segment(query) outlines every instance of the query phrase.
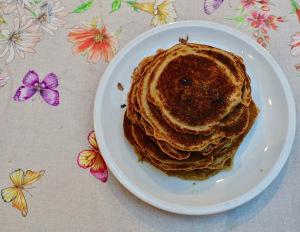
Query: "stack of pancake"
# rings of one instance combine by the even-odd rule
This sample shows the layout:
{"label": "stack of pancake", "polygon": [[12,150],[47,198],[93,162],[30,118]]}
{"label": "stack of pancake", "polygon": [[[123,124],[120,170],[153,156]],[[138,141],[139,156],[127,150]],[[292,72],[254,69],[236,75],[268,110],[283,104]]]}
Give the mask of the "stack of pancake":
{"label": "stack of pancake", "polygon": [[141,160],[145,160],[169,175],[187,179],[203,180],[231,166],[234,155],[243,139],[253,124],[259,111],[252,99],[250,82],[242,58],[232,53],[206,45],[191,43],[183,40],[178,44],[166,50],[158,50],[155,55],[144,58],[133,72],[131,89],[128,95],[128,102],[123,124],[125,135],[136,151]]}

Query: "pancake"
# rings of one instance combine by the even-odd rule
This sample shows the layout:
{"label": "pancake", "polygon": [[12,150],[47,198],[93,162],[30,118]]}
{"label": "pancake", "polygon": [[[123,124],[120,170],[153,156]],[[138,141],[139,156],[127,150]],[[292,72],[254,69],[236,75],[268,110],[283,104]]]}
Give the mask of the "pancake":
{"label": "pancake", "polygon": [[[173,147],[169,144],[166,142],[162,140],[156,140],[157,145],[158,145],[163,152],[167,154],[171,157],[180,160],[188,158],[190,156],[191,152],[186,151],[177,149]],[[204,156],[209,154],[217,148],[221,148],[227,146],[229,145],[227,144],[231,144],[233,139],[223,138],[222,138],[220,142],[217,144],[210,144],[202,150],[201,151],[197,151],[198,155],[200,152],[202,156],[203,154]],[[148,136],[154,139],[153,130],[149,124],[141,117],[140,121],[140,125]]]}
{"label": "pancake", "polygon": [[246,75],[242,71],[241,66],[236,64],[240,61],[230,53],[209,46],[186,43],[177,45],[171,48],[165,53],[161,59],[157,59],[157,63],[153,66],[153,72],[149,71],[150,79],[150,90],[149,101],[159,107],[165,120],[174,127],[180,130],[180,128],[196,133],[207,132],[223,118],[240,102],[242,93],[241,91]]}
{"label": "pancake", "polygon": [[124,134],[127,139],[131,145],[133,145],[135,152],[139,159],[139,160],[143,160],[147,155],[140,149],[134,137],[133,138],[132,129],[132,123],[128,117],[127,116],[126,111],[125,113],[123,123],[123,128]]}
{"label": "pancake", "polygon": [[172,158],[179,160],[183,160],[189,158],[191,153],[191,152],[179,150],[173,147],[167,143],[163,141],[159,140],[156,140],[156,142],[159,147],[162,151],[163,152]]}
{"label": "pancake", "polygon": [[137,85],[140,78],[141,78],[140,74],[148,64],[152,61],[154,56],[151,56],[144,58],[142,62],[139,65],[134,71],[132,75],[131,89],[130,90],[128,94],[127,114],[127,115],[130,119],[132,121],[137,123],[139,120],[139,118],[135,112],[136,111],[140,112],[139,111],[138,107],[133,98],[136,96]]}
{"label": "pancake", "polygon": [[213,157],[196,156],[183,160],[179,161],[170,157],[161,151],[158,145],[153,142],[137,124],[131,124],[132,128],[132,134],[138,146],[143,152],[147,153],[151,160],[153,162],[160,167],[165,170],[190,170],[202,168],[206,167],[213,162]]}
{"label": "pancake", "polygon": [[174,175],[182,178],[193,179],[203,179],[203,177],[207,177],[218,173],[221,169],[229,167],[225,164],[230,160],[231,161],[239,146],[239,145],[252,126],[258,113],[258,111],[254,103],[251,103],[250,108],[250,120],[247,128],[244,134],[234,141],[234,142],[230,147],[229,145],[224,149],[219,150],[219,152],[209,156],[194,155],[183,161],[179,161],[171,158],[167,156],[159,149],[158,145],[153,142],[145,133],[140,126],[133,124],[127,117],[125,113],[124,118],[123,126],[125,134],[128,140],[136,149],[138,156],[145,158],[149,162],[153,164],[160,169],[165,172],[169,175]]}
{"label": "pancake", "polygon": [[137,87],[137,83],[133,83],[129,93],[128,92],[127,111],[126,110],[128,118],[133,122],[138,123],[139,123],[141,117],[139,112],[140,112],[139,106],[137,106],[135,98],[136,94]]}
{"label": "pancake", "polygon": [[252,99],[251,92],[251,81],[249,76],[247,74],[247,78],[246,78],[242,89],[243,95],[242,94],[242,99],[241,103],[246,106],[249,107],[251,103]]}
{"label": "pancake", "polygon": [[144,156],[157,166],[164,170],[192,170],[207,167],[210,169],[218,169],[222,167],[228,158],[231,154],[220,154],[215,159],[212,155],[210,156],[202,156],[199,154],[193,154],[193,156],[185,160],[181,161],[176,160],[169,157],[160,149],[158,145],[153,142],[138,125],[131,123],[125,115],[124,122],[124,128],[125,134],[128,139],[137,149],[139,156]]}
{"label": "pancake", "polygon": [[224,149],[216,151],[214,153],[207,156],[204,156],[198,153],[198,154],[195,153],[187,159],[181,160],[177,160],[170,157],[160,149],[158,145],[153,142],[144,132],[138,125],[132,123],[132,134],[140,150],[147,154],[149,159],[158,166],[162,169],[167,171],[170,170],[182,170],[189,171],[206,168],[211,169],[221,169],[224,165],[227,160],[232,157],[236,150],[230,150],[230,146],[226,147],[229,149]]}
{"label": "pancake", "polygon": [[144,160],[167,174],[186,179],[195,179],[200,180],[205,179],[223,170],[231,167],[236,152],[240,144],[252,126],[258,113],[256,106],[252,99],[250,78],[247,74],[242,58],[232,53],[206,45],[184,42],[165,50],[160,49],[154,55],[144,58],[134,70],[132,77],[131,86],[128,96],[127,108],[124,117],[123,125],[125,136],[133,146],[140,160]]}
{"label": "pancake", "polygon": [[[168,143],[173,147],[180,150],[193,151],[201,151],[210,144],[218,144],[225,135],[229,137],[235,137],[242,133],[245,128],[245,124],[239,128],[236,126],[241,125],[241,121],[246,124],[249,118],[243,118],[239,117],[240,120],[237,120],[234,125],[235,125],[236,130],[229,134],[230,130],[222,130],[222,128],[216,131],[212,134],[208,136],[202,135],[201,134],[197,135],[178,132],[167,123],[164,120],[161,114],[157,108],[153,105],[147,102],[140,108],[143,119],[151,126],[152,133],[156,139],[164,141]],[[247,117],[247,114],[242,114],[241,116]],[[148,108],[143,108],[146,106]],[[146,109],[147,111],[143,110]],[[244,110],[247,111],[247,109]]]}
{"label": "pancake", "polygon": [[[224,151],[215,157],[213,155],[207,156],[203,156],[194,154],[194,155],[183,161],[179,161],[171,158],[161,151],[157,145],[148,137],[146,135],[143,131],[139,126],[135,124],[131,124],[131,134],[129,140],[137,147],[138,147],[137,152],[139,155],[139,157],[144,156],[161,169],[165,171],[171,171],[169,170],[177,171],[182,170],[189,171],[206,168],[212,170],[217,169],[221,169],[224,165],[227,160],[232,157],[235,150],[228,152]],[[127,123],[130,121],[125,119],[124,122]],[[125,128],[129,128],[128,127],[125,123]],[[132,142],[132,137],[135,140]]]}
{"label": "pancake", "polygon": [[209,144],[207,147],[200,151],[201,154],[204,155],[208,155],[210,154],[217,149],[222,149],[228,146],[230,146],[235,139],[222,138],[218,144]]}
{"label": "pancake", "polygon": [[[139,110],[143,118],[149,123],[153,130],[154,136],[156,139],[164,141],[168,143],[173,147],[180,150],[195,151],[200,151],[211,143],[215,144],[219,143],[220,139],[225,136],[223,132],[219,130],[212,134],[208,136],[200,134],[195,135],[191,135],[184,133],[179,133],[164,120],[161,113],[158,108],[154,105],[148,102],[147,98],[149,87],[149,83],[148,83],[150,76],[146,73],[151,73],[151,69],[155,68],[151,64],[148,68],[144,66],[144,70],[141,68],[139,73],[136,74],[143,77],[137,78],[140,80],[138,84],[137,96],[133,96],[134,105],[138,105]],[[240,130],[239,133],[235,134],[231,133],[230,137],[238,136],[244,131]],[[157,57],[164,56],[161,52]],[[248,85],[247,88],[251,88]],[[246,127],[240,128],[242,129]]]}
{"label": "pancake", "polygon": [[[191,152],[186,151],[177,149],[171,146],[171,145],[164,141],[160,140],[155,141],[162,151],[167,154],[171,157],[180,160],[188,158],[190,156]],[[221,148],[227,146],[227,145],[232,143],[232,139],[223,138],[218,144],[212,145],[214,144],[209,144],[207,147],[200,151],[197,151],[198,155],[200,152],[202,156],[203,154],[204,156],[209,154],[217,148]],[[149,124],[142,118],[140,120],[140,125],[148,136],[154,139],[153,130]]]}
{"label": "pancake", "polygon": [[[208,169],[202,169],[190,171],[165,171],[165,173],[171,176],[175,176],[181,178],[181,179],[194,180],[204,180],[212,176],[217,174],[221,171],[225,170],[230,170],[233,164],[233,160],[234,156],[232,157],[226,161],[222,169],[212,169],[214,170]],[[258,108],[256,107],[254,102],[252,100],[250,103],[250,118],[248,127],[246,131],[245,130],[245,135],[247,134],[253,125],[257,116],[259,112]],[[240,143],[242,142],[243,138],[239,138],[241,139]]]}

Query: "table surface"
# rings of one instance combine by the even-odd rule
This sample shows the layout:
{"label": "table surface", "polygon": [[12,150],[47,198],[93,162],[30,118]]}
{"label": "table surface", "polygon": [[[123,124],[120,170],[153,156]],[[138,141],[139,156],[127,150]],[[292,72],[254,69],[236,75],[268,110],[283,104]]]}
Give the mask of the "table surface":
{"label": "table surface", "polygon": [[[299,231],[300,225],[300,157],[298,153],[300,141],[299,129],[297,127],[294,145],[288,161],[278,177],[263,193],[248,203],[238,208],[221,214],[208,216],[189,216],[177,215],[162,211],[146,204],[127,191],[108,170],[108,179],[105,168],[94,143],[89,145],[87,137],[93,130],[93,102],[97,86],[108,63],[118,50],[141,33],[161,24],[185,20],[207,20],[238,28],[258,42],[268,50],[282,67],[293,90],[297,111],[300,106],[300,58],[300,1],[260,0],[157,0],[122,1],[118,0],[67,0],[59,2],[54,0],[0,0],[0,146],[0,187],[3,200],[0,201],[0,221],[1,231],[21,231],[25,232],[56,231],[212,231]],[[78,154],[80,158],[89,157],[93,163],[84,163],[84,159],[77,160]],[[221,4],[218,9],[214,9],[213,2]]]}

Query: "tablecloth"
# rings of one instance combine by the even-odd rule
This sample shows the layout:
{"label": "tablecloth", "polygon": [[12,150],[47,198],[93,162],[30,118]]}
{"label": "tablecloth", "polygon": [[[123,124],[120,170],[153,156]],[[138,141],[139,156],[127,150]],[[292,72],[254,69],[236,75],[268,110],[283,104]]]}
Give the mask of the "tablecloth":
{"label": "tablecloth", "polygon": [[47,0],[0,0],[0,185],[1,192],[0,205],[0,231],[60,232],[65,231],[79,232],[100,231],[250,231],[300,231],[300,158],[298,154],[300,141],[299,128],[297,127],[295,142],[289,160],[276,180],[260,195],[246,204],[229,212],[208,216],[183,216],[162,211],[146,204],[127,191],[108,170],[98,148],[93,132],[93,103],[97,86],[108,63],[121,48],[138,35],[152,28],[168,23],[185,20],[207,20],[235,27],[247,34],[268,50],[282,67],[292,88],[298,112],[300,105],[300,0],[152,0]]}

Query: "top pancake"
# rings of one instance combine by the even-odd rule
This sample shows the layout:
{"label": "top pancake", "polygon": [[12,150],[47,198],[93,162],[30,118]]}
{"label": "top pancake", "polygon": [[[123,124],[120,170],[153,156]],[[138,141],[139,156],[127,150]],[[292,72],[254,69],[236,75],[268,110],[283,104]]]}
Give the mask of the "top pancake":
{"label": "top pancake", "polygon": [[238,57],[229,52],[219,49],[204,45],[188,43],[178,44],[163,53],[156,55],[155,60],[147,71],[146,75],[149,75],[149,91],[148,100],[159,108],[166,122],[171,126],[178,131],[193,133],[207,133],[222,119],[233,110],[233,108],[241,102],[243,84],[246,78],[246,74],[240,57]]}
{"label": "top pancake", "polygon": [[[164,56],[164,52],[160,52],[155,56],[153,58],[153,62],[146,63],[142,61],[134,75],[133,79],[134,79],[131,90],[128,101],[128,108],[127,115],[130,120],[136,123],[139,123],[141,117],[147,121],[153,130],[153,135],[157,140],[161,140],[166,142],[176,149],[188,151],[200,151],[206,148],[210,144],[218,144],[220,140],[224,137],[234,138],[242,133],[246,127],[248,122],[248,109],[244,107],[239,110],[233,110],[234,117],[225,118],[222,127],[226,128],[223,132],[222,128],[214,128],[214,131],[210,131],[209,135],[205,134],[192,134],[179,132],[167,123],[158,107],[148,102],[149,90],[149,83],[153,70],[156,66],[152,64],[161,58],[160,57]],[[243,91],[249,94],[240,94],[247,99],[250,92],[250,82],[245,80],[242,87]],[[230,126],[234,126],[234,130],[230,132]],[[131,93],[136,92],[136,97]],[[138,113],[134,111],[138,111]]]}

